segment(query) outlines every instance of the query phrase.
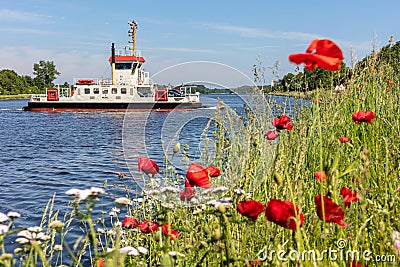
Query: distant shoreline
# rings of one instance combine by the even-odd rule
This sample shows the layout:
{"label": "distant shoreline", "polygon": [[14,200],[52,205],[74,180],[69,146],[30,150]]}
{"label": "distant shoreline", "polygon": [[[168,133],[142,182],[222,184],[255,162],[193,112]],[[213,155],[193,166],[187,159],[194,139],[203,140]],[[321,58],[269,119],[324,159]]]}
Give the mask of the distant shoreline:
{"label": "distant shoreline", "polygon": [[0,95],[0,100],[20,100],[29,99],[30,94],[20,94],[16,95]]}

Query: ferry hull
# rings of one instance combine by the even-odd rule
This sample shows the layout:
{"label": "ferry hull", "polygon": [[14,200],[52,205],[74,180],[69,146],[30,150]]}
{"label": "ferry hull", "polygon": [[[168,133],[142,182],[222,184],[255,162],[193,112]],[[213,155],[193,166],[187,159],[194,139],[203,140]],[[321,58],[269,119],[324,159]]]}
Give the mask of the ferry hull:
{"label": "ferry hull", "polygon": [[154,102],[156,103],[148,102],[139,103],[121,102],[113,103],[108,102],[104,103],[68,102],[29,102],[27,106],[23,107],[24,112],[25,111],[52,112],[63,112],[67,111],[76,112],[104,111],[114,111],[137,110],[165,110],[165,111],[177,109],[193,109],[202,107],[201,102],[187,102],[183,103],[165,102]]}

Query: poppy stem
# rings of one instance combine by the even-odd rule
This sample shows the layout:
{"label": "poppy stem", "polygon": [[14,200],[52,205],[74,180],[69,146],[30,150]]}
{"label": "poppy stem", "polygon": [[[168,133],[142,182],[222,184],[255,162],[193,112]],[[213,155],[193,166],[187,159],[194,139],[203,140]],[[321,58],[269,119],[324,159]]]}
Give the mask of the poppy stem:
{"label": "poppy stem", "polygon": [[231,255],[230,247],[231,237],[229,227],[229,222],[225,214],[221,214],[220,217],[220,221],[223,226],[223,239],[225,247],[226,264],[224,265],[229,266],[230,264],[230,253]]}
{"label": "poppy stem", "polygon": [[319,168],[320,170],[324,170],[323,161],[323,142],[322,127],[320,109],[320,107],[318,103],[319,99],[319,91],[320,90],[316,89],[316,109],[318,133],[319,137],[320,157]]}

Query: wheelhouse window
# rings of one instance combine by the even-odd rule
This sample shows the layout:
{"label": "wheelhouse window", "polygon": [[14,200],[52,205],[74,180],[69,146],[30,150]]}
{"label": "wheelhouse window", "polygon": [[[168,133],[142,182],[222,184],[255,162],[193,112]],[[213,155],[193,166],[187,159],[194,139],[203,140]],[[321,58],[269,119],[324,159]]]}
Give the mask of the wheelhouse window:
{"label": "wheelhouse window", "polygon": [[121,94],[126,94],[127,92],[127,88],[121,88]]}
{"label": "wheelhouse window", "polygon": [[146,97],[151,96],[151,91],[150,87],[138,87],[137,90],[138,95],[141,97]]}
{"label": "wheelhouse window", "polygon": [[108,94],[108,89],[102,89],[102,94]]}
{"label": "wheelhouse window", "polygon": [[90,94],[90,88],[84,88],[85,95],[86,94]]}
{"label": "wheelhouse window", "polygon": [[94,94],[99,94],[99,88],[94,88],[93,91]]}
{"label": "wheelhouse window", "polygon": [[113,94],[117,94],[117,88],[112,88],[111,93]]}
{"label": "wheelhouse window", "polygon": [[115,65],[115,69],[120,70],[125,70],[123,69],[129,70],[131,69],[132,63],[116,63]]}

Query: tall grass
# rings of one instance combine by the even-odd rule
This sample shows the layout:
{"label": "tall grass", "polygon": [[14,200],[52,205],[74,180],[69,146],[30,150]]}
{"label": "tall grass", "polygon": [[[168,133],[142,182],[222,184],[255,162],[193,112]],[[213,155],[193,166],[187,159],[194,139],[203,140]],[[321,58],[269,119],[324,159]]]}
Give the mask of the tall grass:
{"label": "tall grass", "polygon": [[[61,228],[48,228],[59,216],[50,209],[46,210],[47,215],[42,223],[50,239],[26,244],[18,253],[21,266],[62,266],[61,256],[55,257],[54,247],[57,242],[70,254],[69,266],[209,266],[351,266],[353,259],[369,266],[397,266],[397,254],[392,237],[392,231],[400,231],[399,217],[399,163],[400,155],[399,142],[400,128],[399,79],[394,76],[390,66],[384,66],[377,69],[367,68],[352,75],[344,90],[338,93],[333,90],[317,90],[317,101],[289,114],[294,125],[293,129],[280,131],[278,139],[271,141],[265,139],[264,133],[274,128],[271,122],[276,112],[283,116],[286,104],[279,106],[271,99],[256,91],[243,115],[239,115],[221,102],[213,120],[214,137],[205,141],[214,145],[212,157],[205,151],[200,164],[213,165],[221,169],[222,175],[211,180],[214,188],[226,186],[215,191],[199,190],[199,202],[183,202],[179,200],[179,194],[168,186],[182,187],[183,180],[173,170],[173,166],[163,173],[163,189],[158,186],[158,176],[151,178],[143,177],[148,182],[140,199],[135,199],[128,186],[120,193],[130,201],[121,205],[116,205],[115,215],[109,218],[92,218],[92,211],[96,204],[96,197],[75,201],[69,218]],[[255,222],[238,213],[236,209],[239,202],[246,199],[267,203],[273,198],[290,201],[299,207],[305,218],[305,223],[294,232],[267,220],[262,213]],[[327,195],[344,210],[346,227],[320,220],[316,212],[315,196],[319,194]],[[164,235],[160,229],[147,234],[136,228],[121,227],[125,215],[136,218],[139,222],[148,221],[171,225],[170,230]],[[64,240],[72,220],[83,222],[87,230],[71,249]],[[354,124],[351,115],[360,110],[374,111],[376,117],[371,124]],[[358,201],[346,207],[340,191],[343,186],[357,193]],[[3,246],[0,266],[11,266],[18,254],[5,251]],[[324,182],[318,181],[313,174],[323,169],[329,178]],[[171,229],[179,231],[179,236],[171,241]],[[338,138],[343,136],[351,138],[351,142],[341,143]],[[91,263],[82,260],[85,253],[89,255]],[[173,156],[165,153],[166,161]],[[122,181],[130,179],[121,175]]]}

